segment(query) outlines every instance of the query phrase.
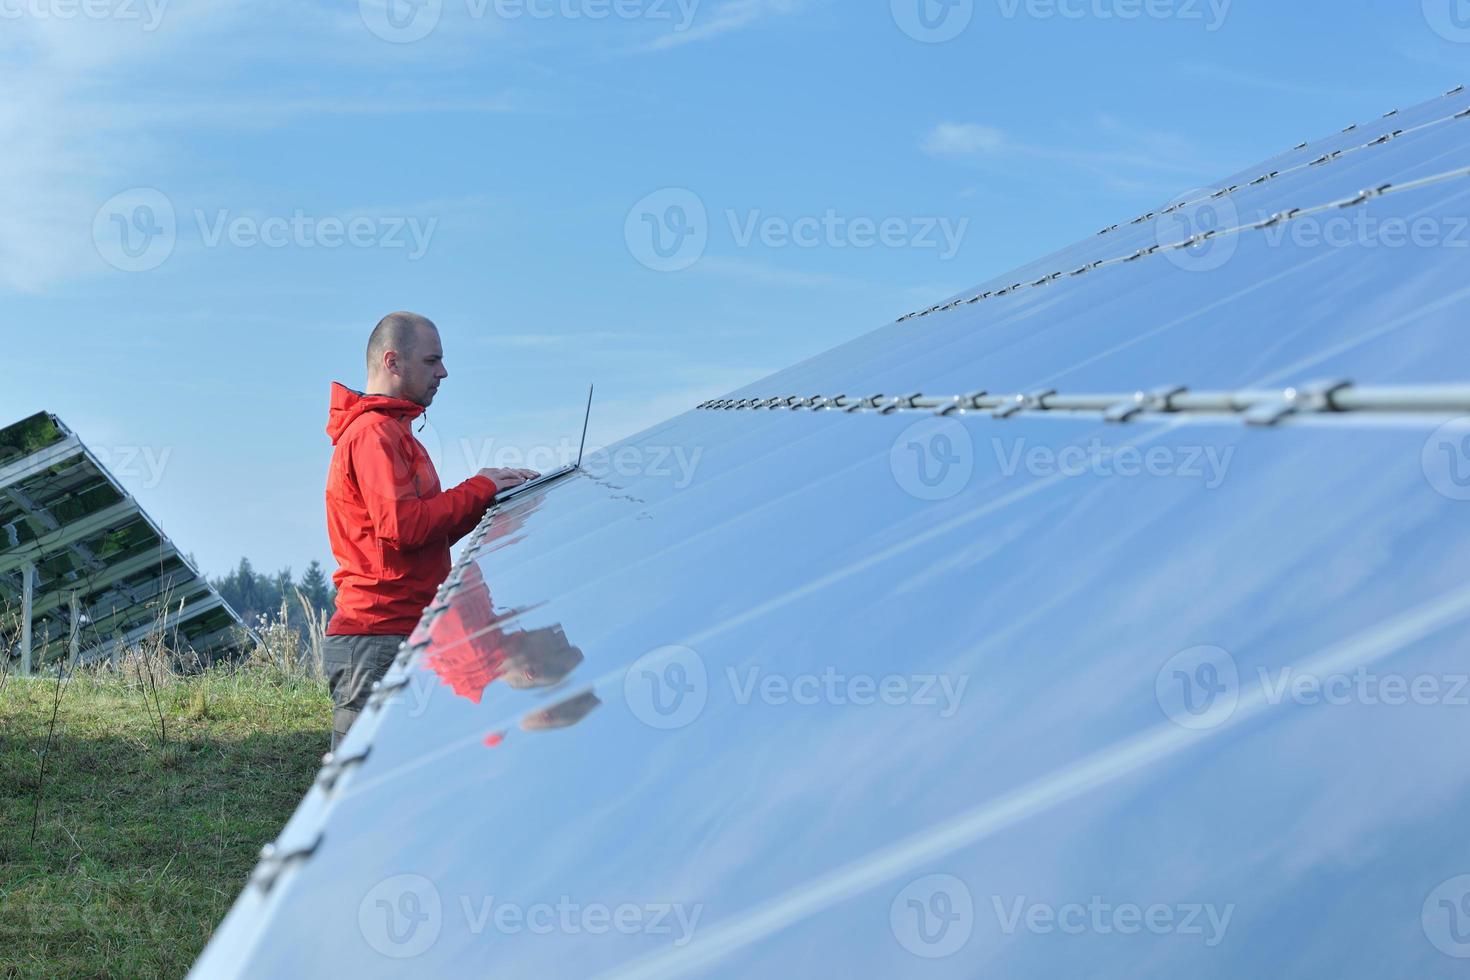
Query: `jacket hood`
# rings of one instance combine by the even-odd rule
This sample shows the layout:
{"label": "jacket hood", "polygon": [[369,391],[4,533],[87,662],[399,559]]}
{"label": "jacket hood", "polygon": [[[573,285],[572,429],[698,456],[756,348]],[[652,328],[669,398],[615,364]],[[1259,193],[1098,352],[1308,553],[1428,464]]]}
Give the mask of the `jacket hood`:
{"label": "jacket hood", "polygon": [[416,418],[425,411],[424,407],[413,402],[384,395],[366,395],[336,382],[332,382],[329,415],[326,431],[335,445],[353,421],[367,412],[381,412],[395,418],[406,421]]}

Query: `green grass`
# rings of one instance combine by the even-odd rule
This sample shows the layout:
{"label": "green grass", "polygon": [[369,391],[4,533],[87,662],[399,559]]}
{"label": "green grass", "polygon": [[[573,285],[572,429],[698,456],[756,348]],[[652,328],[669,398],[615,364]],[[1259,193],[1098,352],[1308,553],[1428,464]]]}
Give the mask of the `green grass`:
{"label": "green grass", "polygon": [[[57,692],[57,678],[6,678],[0,691],[0,977],[176,977],[184,975],[243,885],[261,846],[274,838],[309,786],[330,740],[331,709],[324,682],[265,665],[180,677],[133,663],[117,674],[82,671],[64,682],[49,750],[47,744]],[[31,839],[44,754],[44,792]]]}

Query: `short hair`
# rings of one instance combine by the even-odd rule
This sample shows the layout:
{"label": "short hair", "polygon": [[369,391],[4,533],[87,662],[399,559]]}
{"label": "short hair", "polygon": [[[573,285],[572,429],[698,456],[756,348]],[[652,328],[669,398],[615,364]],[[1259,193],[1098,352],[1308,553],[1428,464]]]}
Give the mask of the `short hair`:
{"label": "short hair", "polygon": [[415,340],[420,329],[425,328],[437,330],[435,324],[425,317],[414,313],[400,311],[391,313],[381,319],[373,330],[369,340],[366,357],[368,369],[372,371],[380,361],[384,352],[394,350],[406,356],[412,353]]}

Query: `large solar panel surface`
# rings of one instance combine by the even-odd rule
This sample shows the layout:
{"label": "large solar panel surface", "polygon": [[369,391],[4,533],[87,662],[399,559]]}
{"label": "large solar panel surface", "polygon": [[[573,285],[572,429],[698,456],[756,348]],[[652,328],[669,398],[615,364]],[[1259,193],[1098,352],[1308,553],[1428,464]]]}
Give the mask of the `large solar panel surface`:
{"label": "large solar panel surface", "polygon": [[81,660],[101,659],[153,635],[161,635],[171,648],[207,661],[238,649],[245,634],[240,619],[96,457],[56,416],[40,413],[0,429],[0,611],[5,613],[6,652],[19,660],[19,628],[27,567],[32,568],[32,667],[68,659],[74,635]]}
{"label": "large solar panel surface", "polygon": [[199,977],[288,975],[1105,977],[1460,976],[1470,955],[1470,718],[1465,635],[1470,627],[1470,350],[1462,216],[1470,213],[1470,96],[1462,91],[1290,151],[1260,167],[884,328],[615,445],[576,474],[492,510],[368,711],[297,811],[195,968]]}

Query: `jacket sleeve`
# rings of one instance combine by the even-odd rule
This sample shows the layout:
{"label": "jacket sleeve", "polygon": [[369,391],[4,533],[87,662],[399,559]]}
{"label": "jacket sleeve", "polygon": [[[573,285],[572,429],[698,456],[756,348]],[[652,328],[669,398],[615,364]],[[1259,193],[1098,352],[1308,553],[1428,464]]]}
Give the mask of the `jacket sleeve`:
{"label": "jacket sleeve", "polygon": [[375,535],[386,543],[403,550],[412,550],[430,543],[449,539],[457,532],[461,537],[471,529],[492,501],[498,489],[488,477],[475,476],[453,488],[428,498],[419,498],[412,478],[411,461],[403,455],[395,438],[381,428],[373,427],[360,436],[354,448],[352,460],[358,486],[372,522]]}

